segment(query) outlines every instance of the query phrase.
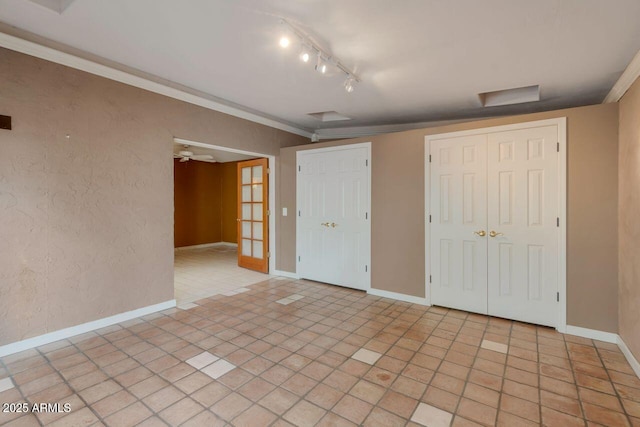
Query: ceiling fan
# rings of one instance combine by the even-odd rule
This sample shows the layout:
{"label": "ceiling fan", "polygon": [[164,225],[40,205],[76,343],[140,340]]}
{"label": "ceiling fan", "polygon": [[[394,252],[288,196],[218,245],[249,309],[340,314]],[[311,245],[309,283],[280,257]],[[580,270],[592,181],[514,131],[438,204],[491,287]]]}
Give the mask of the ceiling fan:
{"label": "ceiling fan", "polygon": [[184,145],[182,150],[177,153],[178,154],[174,153],[174,158],[179,158],[181,162],[186,162],[190,160],[203,161],[208,162],[215,163],[216,161],[213,156],[206,154],[199,155],[192,152],[188,150],[189,146],[188,145]]}

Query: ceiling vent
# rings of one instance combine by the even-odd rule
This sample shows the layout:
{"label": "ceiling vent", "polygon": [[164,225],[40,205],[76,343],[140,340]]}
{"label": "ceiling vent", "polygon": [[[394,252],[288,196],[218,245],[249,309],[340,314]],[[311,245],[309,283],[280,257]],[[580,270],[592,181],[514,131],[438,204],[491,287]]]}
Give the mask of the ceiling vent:
{"label": "ceiling vent", "polygon": [[309,113],[308,115],[313,117],[323,122],[327,122],[342,121],[351,120],[351,118],[343,115],[335,111],[326,111],[324,112]]}
{"label": "ceiling vent", "polygon": [[37,4],[47,8],[61,15],[71,4],[75,0],[28,0]]}
{"label": "ceiling vent", "polygon": [[539,85],[538,85],[509,89],[487,92],[478,94],[481,102],[484,107],[500,106],[539,101],[540,97]]}

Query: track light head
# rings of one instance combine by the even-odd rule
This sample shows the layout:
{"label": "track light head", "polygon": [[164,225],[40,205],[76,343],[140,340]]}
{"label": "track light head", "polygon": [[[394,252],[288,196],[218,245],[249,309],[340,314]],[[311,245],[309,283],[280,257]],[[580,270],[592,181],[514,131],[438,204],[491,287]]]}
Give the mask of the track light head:
{"label": "track light head", "polygon": [[310,48],[305,44],[303,43],[301,46],[299,57],[302,62],[306,63],[310,61],[311,56],[310,52],[311,52]]}
{"label": "track light head", "polygon": [[356,80],[350,75],[348,75],[347,78],[344,83],[344,86],[347,93],[351,93],[353,92],[355,88]]}
{"label": "track light head", "polygon": [[291,43],[289,38],[286,36],[282,36],[279,41],[280,46],[283,48],[287,48],[290,44]]}
{"label": "track light head", "polygon": [[327,65],[325,59],[324,61],[320,52],[319,52],[317,56],[317,62],[315,67],[316,71],[320,72],[321,74],[325,74],[327,70]]}

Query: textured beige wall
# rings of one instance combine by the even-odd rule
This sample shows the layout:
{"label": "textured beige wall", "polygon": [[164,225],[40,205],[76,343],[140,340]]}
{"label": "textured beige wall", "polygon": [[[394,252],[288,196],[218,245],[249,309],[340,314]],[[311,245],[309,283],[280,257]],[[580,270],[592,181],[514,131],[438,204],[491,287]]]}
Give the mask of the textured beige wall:
{"label": "textured beige wall", "polygon": [[277,156],[281,147],[304,144],[305,138],[192,105],[4,49],[0,49],[0,114],[13,116],[13,131],[0,130],[0,345],[12,342],[168,300],[173,299],[173,201],[172,154],[173,136]]}
{"label": "textured beige wall", "polygon": [[[425,294],[424,203],[424,135],[567,116],[568,127],[568,295],[567,314],[568,324],[612,332],[617,331],[617,188],[618,104],[607,104],[437,127],[349,140],[314,144],[310,146],[281,149],[279,213],[281,207],[288,207],[289,212],[295,212],[295,154],[297,150],[367,141],[372,141],[372,287],[421,297]],[[295,214],[287,217],[278,216],[279,229],[277,269],[295,272]]]}
{"label": "textured beige wall", "polygon": [[619,319],[619,333],[636,358],[640,361],[640,78],[633,85],[620,101],[620,113],[619,190]]}

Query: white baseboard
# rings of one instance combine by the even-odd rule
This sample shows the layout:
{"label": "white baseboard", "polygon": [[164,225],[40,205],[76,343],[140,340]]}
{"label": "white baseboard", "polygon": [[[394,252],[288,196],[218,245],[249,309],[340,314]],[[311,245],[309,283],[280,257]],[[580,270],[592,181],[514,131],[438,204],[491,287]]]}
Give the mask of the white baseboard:
{"label": "white baseboard", "polygon": [[277,276],[280,276],[295,279],[297,280],[301,278],[295,273],[278,270],[274,270],[269,272],[269,274]]}
{"label": "white baseboard", "polygon": [[178,251],[194,249],[199,249],[224,246],[237,247],[237,243],[223,242],[216,242],[214,243],[210,243],[195,245],[179,247],[174,248],[175,251]]}
{"label": "white baseboard", "polygon": [[621,337],[617,335],[617,344],[631,366],[636,375],[640,378],[640,364],[634,356]]}
{"label": "white baseboard", "polygon": [[176,299],[148,306],[78,325],[20,341],[5,345],[0,347],[0,357],[2,357],[71,337],[99,329],[153,313],[171,308],[176,306]]}
{"label": "white baseboard", "polygon": [[593,339],[609,343],[617,344],[618,335],[615,333],[607,332],[585,328],[575,326],[567,325],[565,333],[568,334],[590,339]]}
{"label": "white baseboard", "polygon": [[369,294],[382,297],[393,299],[405,302],[428,306],[427,300],[423,297],[419,297],[388,291],[371,288],[366,292]]}

